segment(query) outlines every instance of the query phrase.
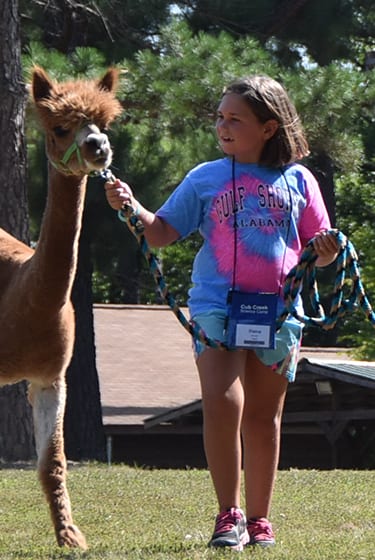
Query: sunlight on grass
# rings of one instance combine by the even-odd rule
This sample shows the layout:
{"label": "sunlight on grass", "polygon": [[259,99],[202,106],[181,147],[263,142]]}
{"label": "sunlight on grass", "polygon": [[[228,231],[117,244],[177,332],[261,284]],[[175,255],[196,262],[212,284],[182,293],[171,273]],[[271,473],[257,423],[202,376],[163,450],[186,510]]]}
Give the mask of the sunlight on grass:
{"label": "sunlight on grass", "polygon": [[[213,529],[216,507],[211,481],[206,470],[146,470],[120,465],[111,466],[91,464],[70,467],[68,482],[75,522],[86,535],[90,547],[88,552],[61,550],[55,543],[53,529],[35,471],[2,468],[0,477],[1,505],[0,560],[16,559],[71,560],[81,559],[96,560],[120,559],[125,560],[194,560],[217,559],[233,557],[233,551],[207,549],[207,543]],[[284,560],[375,560],[375,473],[371,471],[307,471],[291,470],[279,472],[272,511],[272,520],[277,536],[277,546],[269,550],[246,549],[241,557]]]}

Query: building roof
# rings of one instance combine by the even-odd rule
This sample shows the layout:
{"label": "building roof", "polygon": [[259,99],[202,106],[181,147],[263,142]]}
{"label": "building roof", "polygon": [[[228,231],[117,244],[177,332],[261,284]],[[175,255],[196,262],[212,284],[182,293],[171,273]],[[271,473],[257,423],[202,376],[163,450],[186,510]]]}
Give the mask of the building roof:
{"label": "building roof", "polygon": [[[190,336],[167,306],[117,305],[94,305],[94,317],[97,363],[100,385],[104,425],[127,427],[153,425],[158,418],[165,418],[181,407],[185,413],[196,407],[200,398],[200,386],[192,353]],[[335,348],[302,348],[300,366],[319,375],[327,375],[352,383],[375,386],[375,364],[368,362],[353,362],[343,350]]]}
{"label": "building roof", "polygon": [[143,425],[144,419],[183,405],[200,397],[200,387],[191,348],[190,336],[180,324],[170,309],[166,306],[94,305],[94,317],[97,363],[100,386],[104,425],[110,424],[133,425]]}
{"label": "building roof", "polygon": [[373,362],[336,359],[321,359],[307,358],[305,357],[300,359],[299,367],[313,373],[324,375],[326,377],[352,383],[366,387],[370,387],[375,389],[375,363]]}

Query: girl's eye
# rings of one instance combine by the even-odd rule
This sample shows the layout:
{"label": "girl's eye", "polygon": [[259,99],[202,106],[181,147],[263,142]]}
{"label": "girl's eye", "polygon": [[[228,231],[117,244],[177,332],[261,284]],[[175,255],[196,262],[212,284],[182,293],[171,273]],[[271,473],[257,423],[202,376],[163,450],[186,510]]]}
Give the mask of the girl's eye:
{"label": "girl's eye", "polygon": [[64,127],[58,126],[53,129],[54,133],[57,137],[63,137],[69,133],[69,130],[62,128]]}
{"label": "girl's eye", "polygon": [[[239,118],[232,116],[227,118],[228,122],[229,120],[233,122],[239,122],[240,120]],[[225,118],[222,114],[218,114],[217,116],[217,120],[220,121],[220,120],[224,120]]]}

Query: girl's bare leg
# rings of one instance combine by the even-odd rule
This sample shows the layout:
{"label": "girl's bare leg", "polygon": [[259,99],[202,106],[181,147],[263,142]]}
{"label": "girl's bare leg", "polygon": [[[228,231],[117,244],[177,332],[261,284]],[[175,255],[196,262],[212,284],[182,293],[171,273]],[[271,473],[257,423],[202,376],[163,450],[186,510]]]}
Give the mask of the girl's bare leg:
{"label": "girl's bare leg", "polygon": [[286,378],[274,372],[268,367],[263,365],[253,352],[247,352],[246,371],[244,380],[245,400],[242,424],[245,481],[246,507],[247,517],[268,517],[277,470],[279,458],[281,426],[282,414],[288,382]]}
{"label": "girl's bare leg", "polygon": [[207,348],[197,360],[197,364],[201,382],[203,415],[203,432],[206,457],[219,504],[220,511],[233,507],[240,507],[241,464],[242,458],[240,429],[244,403],[244,393],[242,379],[246,356],[246,352],[240,351],[229,352]]}

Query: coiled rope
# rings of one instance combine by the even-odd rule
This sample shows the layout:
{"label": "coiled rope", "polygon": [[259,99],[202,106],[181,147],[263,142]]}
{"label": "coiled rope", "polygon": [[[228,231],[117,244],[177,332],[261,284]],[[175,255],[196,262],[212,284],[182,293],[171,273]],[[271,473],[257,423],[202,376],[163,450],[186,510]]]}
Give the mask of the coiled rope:
{"label": "coiled rope", "polygon": [[[315,263],[318,257],[313,245],[315,238],[311,239],[304,249],[297,265],[291,269],[285,280],[283,294],[285,307],[275,322],[277,332],[287,317],[291,315],[306,325],[319,327],[325,330],[333,329],[339,320],[347,313],[361,308],[370,322],[375,326],[375,316],[361,280],[357,254],[353,245],[342,232],[335,230],[328,231],[336,235],[340,249],[336,261],[336,275],[330,309],[327,315],[320,301],[316,277],[316,270]],[[196,322],[187,319],[177,304],[165,283],[157,257],[151,252],[144,235],[144,226],[131,205],[125,205],[122,209],[118,211],[118,216],[121,221],[125,222],[138,241],[141,250],[147,261],[159,294],[163,301],[168,305],[182,325],[194,339],[212,348],[229,349],[224,342],[208,337],[204,330]],[[313,310],[317,317],[302,315],[297,312],[294,302],[297,295],[301,292],[303,283],[307,286]],[[348,298],[344,300],[344,286],[348,269],[351,286]],[[102,174],[102,178],[110,182],[116,181],[111,171],[105,170]]]}
{"label": "coiled rope", "polygon": [[[342,232],[335,230],[329,230],[329,233],[335,234],[340,248],[336,261],[336,276],[331,299],[331,307],[326,315],[320,301],[316,278],[316,270],[315,263],[317,256],[313,246],[315,237],[309,241],[304,250],[297,265],[291,269],[285,280],[283,293],[285,308],[277,320],[277,330],[289,314],[307,325],[317,326],[327,330],[333,329],[339,320],[347,313],[361,308],[370,322],[375,326],[375,316],[361,280],[357,254],[353,245]],[[317,317],[312,317],[305,315],[301,315],[297,312],[293,302],[302,287],[302,281],[306,284],[313,310]],[[348,298],[344,300],[344,286],[348,269],[351,285]]]}

